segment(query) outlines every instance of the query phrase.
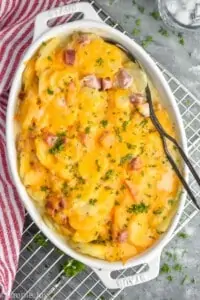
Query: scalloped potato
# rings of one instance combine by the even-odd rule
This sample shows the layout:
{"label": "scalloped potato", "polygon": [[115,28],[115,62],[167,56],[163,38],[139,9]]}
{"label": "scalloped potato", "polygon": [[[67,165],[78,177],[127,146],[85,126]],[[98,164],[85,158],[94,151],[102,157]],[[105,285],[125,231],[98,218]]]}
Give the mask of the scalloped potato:
{"label": "scalloped potato", "polygon": [[[18,164],[20,177],[28,192],[48,224],[65,237],[67,242],[79,252],[98,258],[110,261],[126,261],[150,247],[168,227],[175,211],[180,185],[177,178],[165,156],[160,137],[149,118],[149,109],[145,93],[145,88],[148,80],[150,85],[155,109],[158,118],[169,134],[175,136],[174,127],[167,112],[160,103],[158,93],[139,64],[130,60],[122,50],[93,34],[76,33],[66,39],[54,38],[42,44],[36,53],[26,64],[22,80],[22,87],[18,97],[18,105],[16,113],[16,120],[19,130],[17,137]],[[175,149],[169,144],[170,149],[175,159],[179,159]]]}

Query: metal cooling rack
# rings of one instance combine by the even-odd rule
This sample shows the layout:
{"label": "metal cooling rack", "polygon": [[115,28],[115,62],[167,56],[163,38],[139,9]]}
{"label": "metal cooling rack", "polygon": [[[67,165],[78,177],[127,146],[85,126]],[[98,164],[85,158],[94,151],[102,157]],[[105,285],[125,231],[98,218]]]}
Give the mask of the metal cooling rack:
{"label": "metal cooling rack", "polygon": [[[41,233],[26,213],[26,219],[22,242],[21,253],[19,263],[19,267],[13,289],[14,298],[21,299],[63,300],[65,299],[76,300],[80,300],[84,299],[89,300],[106,299],[104,300],[119,299],[119,294],[123,291],[119,290],[113,291],[107,289],[101,282],[95,273],[89,267],[76,276],[71,278],[64,276],[60,266],[69,258],[65,255],[61,254],[49,241],[46,247],[35,245],[34,239],[37,233]],[[200,173],[200,101],[194,96],[171,74],[158,63],[157,64],[164,75],[172,90],[178,104],[184,123],[188,141],[189,153],[191,160],[197,171]],[[187,199],[182,217],[175,231],[171,237],[172,238],[196,215],[198,211],[190,200]],[[94,1],[87,1],[91,3],[104,22],[117,29],[132,38],[126,31]],[[140,266],[126,270],[115,272],[116,277],[122,277],[141,272],[144,266]],[[200,202],[200,191],[191,177],[190,186]],[[72,20],[81,18],[81,14],[77,14],[70,19]]]}

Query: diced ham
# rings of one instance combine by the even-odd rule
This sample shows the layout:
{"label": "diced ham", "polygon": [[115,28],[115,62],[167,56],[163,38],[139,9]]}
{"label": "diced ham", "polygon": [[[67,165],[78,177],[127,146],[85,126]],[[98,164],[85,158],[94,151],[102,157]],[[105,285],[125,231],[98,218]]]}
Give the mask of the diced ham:
{"label": "diced ham", "polygon": [[99,90],[101,89],[101,79],[96,77],[94,74],[90,74],[92,75],[85,76],[82,80],[82,81],[85,87],[86,85],[87,87]]}
{"label": "diced ham", "polygon": [[110,148],[114,143],[115,141],[115,137],[113,133],[112,135],[112,133],[108,131],[104,131],[101,136],[100,135],[99,141],[102,146],[106,148]]}
{"label": "diced ham", "polygon": [[[62,197],[58,197],[57,195],[52,194],[47,197],[46,207],[47,213],[53,217],[55,217],[56,214],[61,212],[61,211],[67,207],[67,203],[66,199]],[[63,223],[67,222],[65,221],[67,220],[63,220]],[[67,216],[66,217],[67,219]]]}
{"label": "diced ham", "polygon": [[128,231],[127,230],[123,230],[119,235],[118,240],[120,243],[123,243],[127,241],[128,237]]}
{"label": "diced ham", "polygon": [[130,75],[129,74],[125,69],[122,68],[117,72],[115,80],[115,85],[120,88],[124,88],[125,89],[130,87],[133,81],[133,77]]}
{"label": "diced ham", "polygon": [[145,117],[149,117],[150,115],[150,111],[149,104],[147,103],[142,103],[144,104],[139,104],[138,103],[137,108],[141,115],[143,115]]}
{"label": "diced ham", "polygon": [[129,164],[131,170],[140,170],[142,167],[142,162],[140,157],[136,157],[132,159]]}
{"label": "diced ham", "polygon": [[78,39],[78,43],[83,46],[84,46],[90,43],[91,41],[91,40],[87,34],[81,34]]}
{"label": "diced ham", "polygon": [[75,54],[76,54],[74,49],[68,49],[64,51],[64,60],[65,64],[70,65],[74,65],[75,59]]}
{"label": "diced ham", "polygon": [[129,98],[131,103],[134,104],[142,104],[147,101],[146,100],[146,99],[144,95],[140,93],[136,93],[131,95],[130,96]]}
{"label": "diced ham", "polygon": [[110,78],[108,77],[104,78],[102,78],[102,83],[101,81],[102,86],[102,90],[107,90],[112,88],[112,82]]}
{"label": "diced ham", "polygon": [[43,135],[43,139],[48,145],[48,146],[52,147],[54,145],[58,138],[57,136],[53,134],[48,132],[44,132]]}
{"label": "diced ham", "polygon": [[25,96],[26,96],[25,92],[21,91],[18,96],[20,100],[24,100]]}
{"label": "diced ham", "polygon": [[87,145],[88,139],[88,135],[86,133],[80,132],[79,135],[80,141],[85,147]]}

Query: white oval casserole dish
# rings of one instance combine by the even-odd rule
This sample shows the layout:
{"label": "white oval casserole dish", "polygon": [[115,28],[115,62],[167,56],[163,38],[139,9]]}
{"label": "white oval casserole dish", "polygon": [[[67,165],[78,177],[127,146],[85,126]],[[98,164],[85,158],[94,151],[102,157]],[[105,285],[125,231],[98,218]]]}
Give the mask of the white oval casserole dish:
{"label": "white oval casserole dish", "polygon": [[[94,270],[108,288],[123,288],[127,286],[134,285],[148,281],[156,277],[159,273],[160,255],[163,248],[166,245],[177,225],[183,210],[186,196],[185,193],[181,193],[180,202],[177,211],[166,233],[150,248],[141,254],[127,261],[125,265],[121,262],[109,262],[86,256],[77,252],[68,246],[65,240],[49,228],[47,227],[33,202],[28,195],[20,179],[18,172],[16,154],[14,117],[16,108],[17,95],[21,86],[21,78],[25,66],[25,62],[30,59],[35,52],[42,43],[50,38],[58,36],[66,36],[71,34],[75,31],[90,32],[95,33],[105,38],[108,38],[126,47],[139,61],[151,79],[160,94],[162,103],[169,113],[171,118],[175,125],[176,133],[183,150],[187,153],[187,145],[181,117],[176,103],[172,93],[163,75],[149,55],[139,45],[119,31],[103,23],[98,15],[90,4],[81,2],[83,3],[72,4],[47,11],[37,15],[35,23],[34,40],[32,44],[26,52],[18,68],[14,78],[10,93],[7,111],[7,117],[6,130],[8,159],[13,179],[19,194],[27,210],[36,224],[48,238],[48,239],[65,253],[70,256],[93,268]],[[77,21],[54,27],[50,29],[47,25],[48,20],[57,17],[76,12],[82,12],[84,15],[83,20]],[[111,271],[133,267],[142,264],[149,264],[149,270],[124,278],[116,279],[111,278]],[[186,181],[188,176],[185,165],[183,163],[183,171]]]}

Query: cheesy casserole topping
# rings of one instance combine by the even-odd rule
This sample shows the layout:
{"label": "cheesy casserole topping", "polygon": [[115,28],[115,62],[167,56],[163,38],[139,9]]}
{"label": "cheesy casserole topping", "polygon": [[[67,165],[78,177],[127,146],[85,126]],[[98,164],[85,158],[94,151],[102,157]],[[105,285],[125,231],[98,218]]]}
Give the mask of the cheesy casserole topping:
{"label": "cheesy casserole topping", "polygon": [[[144,94],[148,79],[157,116],[168,133],[174,136],[174,128],[166,110],[161,106],[157,92],[138,63],[131,61],[121,49],[92,34],[75,33],[66,39],[54,38],[43,43],[36,53],[26,64],[22,79],[22,87],[18,97],[18,105],[16,115],[16,122],[18,127],[17,144],[19,171],[22,182],[48,224],[65,237],[68,243],[79,252],[108,261],[126,260],[142,252],[153,244],[167,228],[175,210],[179,188],[179,182],[164,154],[161,140],[149,117],[149,107]],[[178,159],[175,149],[171,148],[174,158]]]}

